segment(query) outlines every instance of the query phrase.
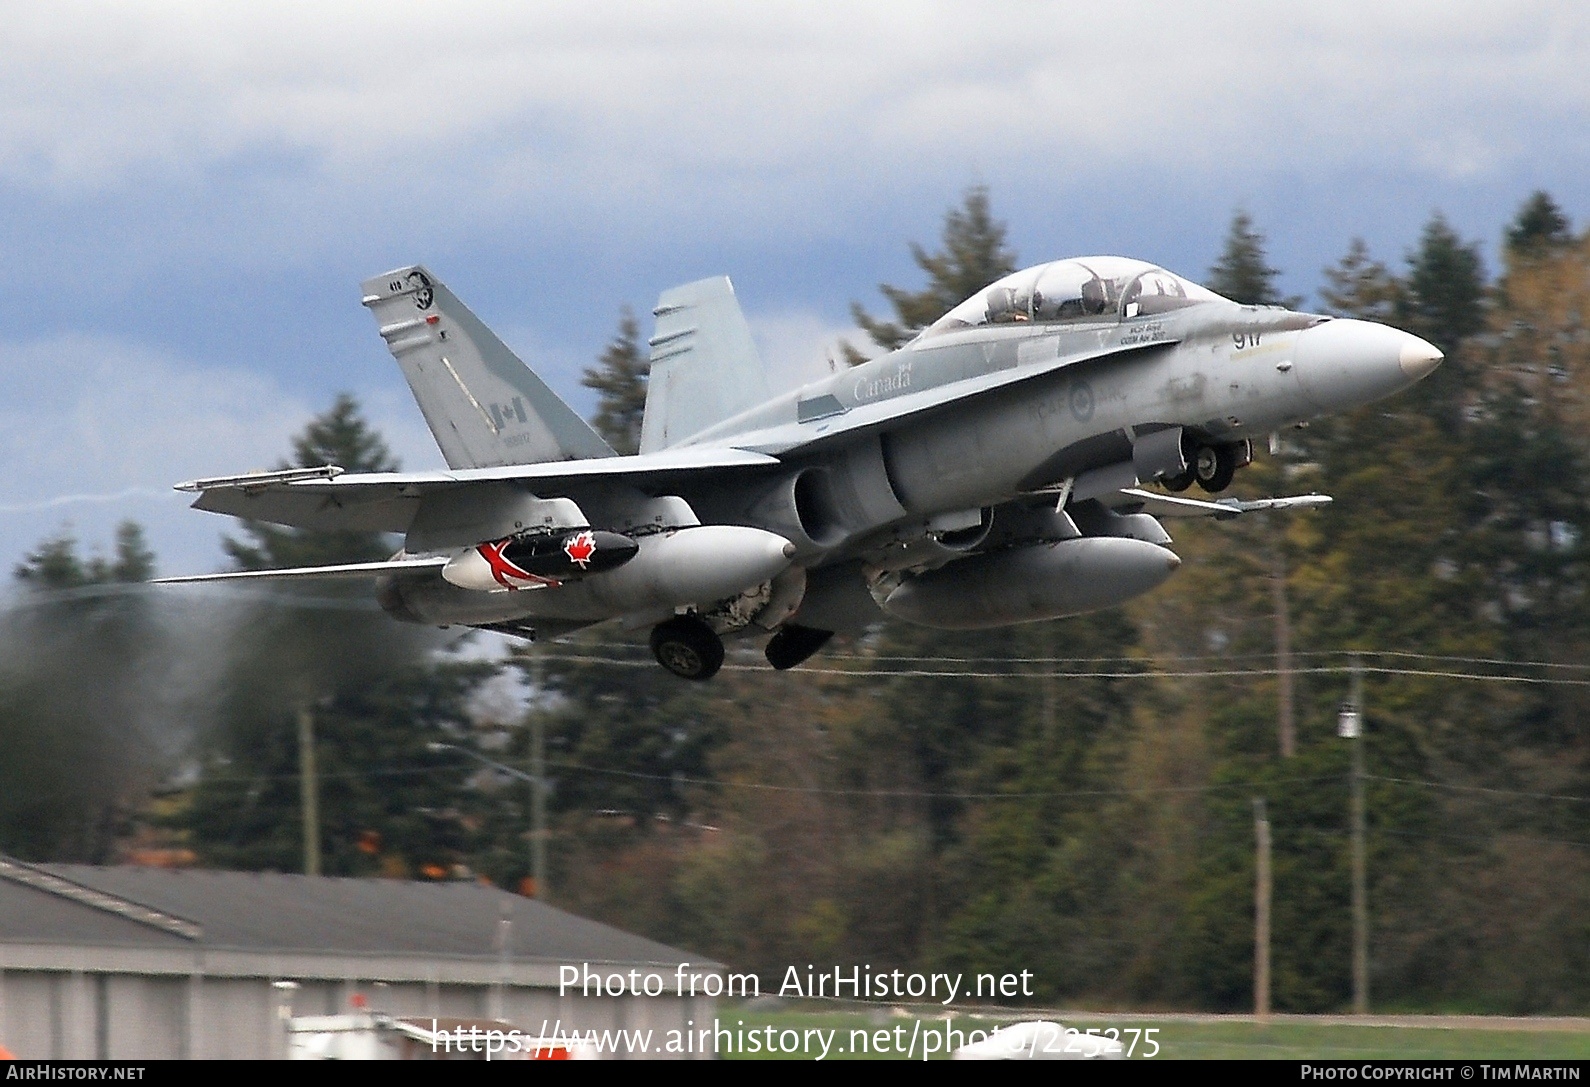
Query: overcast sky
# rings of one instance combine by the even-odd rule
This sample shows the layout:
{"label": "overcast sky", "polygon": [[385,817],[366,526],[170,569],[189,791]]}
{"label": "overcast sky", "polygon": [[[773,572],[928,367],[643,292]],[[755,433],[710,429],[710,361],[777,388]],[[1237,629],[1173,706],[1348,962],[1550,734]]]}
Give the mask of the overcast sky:
{"label": "overcast sky", "polygon": [[1238,205],[1255,215],[1289,291],[1313,297],[1321,271],[1359,234],[1381,258],[1398,263],[1436,207],[1493,256],[1501,227],[1532,189],[1547,188],[1580,225],[1590,211],[1590,9],[1582,3],[999,3],[795,3],[195,4],[7,4],[0,78],[0,246],[9,274],[1,301],[0,562],[9,565],[68,521],[87,546],[105,543],[122,517],[146,523],[166,573],[218,567],[222,519],[189,511],[167,488],[176,480],[269,465],[286,451],[289,436],[342,389],[356,393],[409,468],[441,463],[358,297],[359,279],[407,262],[425,262],[582,412],[592,406],[577,377],[613,333],[621,304],[645,311],[667,285],[729,273],[779,380],[797,382],[847,328],[850,299],[881,309],[876,283],[919,284],[906,244],[936,241],[944,214],[969,184],[984,183],[1024,262],[1099,251],[1139,256],[1200,279]]}

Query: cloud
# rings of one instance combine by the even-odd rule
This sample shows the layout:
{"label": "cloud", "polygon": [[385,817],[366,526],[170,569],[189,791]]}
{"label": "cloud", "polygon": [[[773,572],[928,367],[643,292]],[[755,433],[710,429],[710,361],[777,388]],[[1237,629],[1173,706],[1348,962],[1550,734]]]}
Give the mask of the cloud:
{"label": "cloud", "polygon": [[295,161],[342,183],[365,181],[368,198],[391,199],[447,165],[447,186],[469,185],[480,199],[520,199],[526,192],[585,191],[596,197],[654,197],[680,178],[713,178],[715,193],[750,175],[818,190],[835,170],[856,182],[881,172],[903,177],[931,162],[1041,160],[1058,170],[1179,158],[1219,166],[1235,157],[1278,165],[1300,155],[1312,162],[1391,161],[1422,169],[1427,143],[1467,130],[1500,162],[1528,150],[1513,134],[1522,117],[1584,117],[1589,101],[1590,20],[1580,5],[1542,0],[1519,4],[1346,2],[1313,8],[1269,3],[1140,3],[1126,13],[1078,5],[905,3],[852,4],[842,16],[806,5],[675,4],[381,5],[50,4],[8,18],[8,62],[0,78],[0,176],[64,190],[131,184],[148,175],[205,173],[254,156]]}
{"label": "cloud", "polygon": [[[87,550],[109,546],[117,522],[131,518],[145,525],[164,570],[211,568],[220,563],[218,535],[234,529],[232,521],[186,510],[188,498],[170,489],[178,480],[272,466],[289,452],[291,436],[327,405],[313,405],[286,391],[268,375],[200,364],[151,346],[95,335],[71,334],[32,340],[0,341],[0,382],[10,391],[0,409],[0,553],[19,558],[44,538],[69,527]],[[379,389],[361,397],[368,416],[402,458],[414,468],[436,463],[435,449],[399,379],[394,389]]]}

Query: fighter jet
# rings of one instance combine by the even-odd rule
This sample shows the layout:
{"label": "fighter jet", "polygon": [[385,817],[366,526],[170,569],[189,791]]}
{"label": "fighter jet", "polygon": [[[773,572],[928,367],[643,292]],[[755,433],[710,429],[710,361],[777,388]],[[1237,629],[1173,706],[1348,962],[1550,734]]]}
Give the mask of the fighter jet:
{"label": "fighter jet", "polygon": [[1160,520],[1324,505],[1325,495],[1246,500],[1187,497],[1190,486],[1217,496],[1253,458],[1255,438],[1389,396],[1431,373],[1443,355],[1423,339],[1380,324],[1235,303],[1151,263],[1106,256],[1047,262],[1000,279],[888,354],[782,394],[772,390],[728,278],[711,278],[664,291],[656,306],[640,454],[621,457],[425,267],[404,267],[363,283],[363,301],[407,380],[448,467],[445,471],[355,474],[335,465],[202,479],[177,485],[198,495],[193,508],[308,530],[401,533],[404,546],[387,562],[168,578],[172,581],[370,577],[380,606],[398,620],[548,639],[606,621],[649,631],[657,662],[683,679],[706,680],[722,666],[725,638],[764,638],[768,664],[786,670],[813,656],[831,637],[892,618],[944,629],[982,628],[1069,616],[1114,606],[1159,586],[1181,563]]}

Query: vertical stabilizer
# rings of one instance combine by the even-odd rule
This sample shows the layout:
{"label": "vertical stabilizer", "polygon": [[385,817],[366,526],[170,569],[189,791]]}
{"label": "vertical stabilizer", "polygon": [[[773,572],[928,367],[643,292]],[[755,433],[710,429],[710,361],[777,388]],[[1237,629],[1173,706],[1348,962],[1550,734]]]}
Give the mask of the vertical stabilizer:
{"label": "vertical stabilizer", "polygon": [[657,326],[651,340],[651,366],[640,448],[643,453],[666,449],[769,398],[767,379],[747,324],[727,277],[717,277],[666,290],[654,310]]}
{"label": "vertical stabilizer", "polygon": [[464,304],[423,267],[412,265],[364,282],[363,302],[375,315],[381,334],[401,368],[449,468],[487,467],[613,456],[615,451],[482,323]]}

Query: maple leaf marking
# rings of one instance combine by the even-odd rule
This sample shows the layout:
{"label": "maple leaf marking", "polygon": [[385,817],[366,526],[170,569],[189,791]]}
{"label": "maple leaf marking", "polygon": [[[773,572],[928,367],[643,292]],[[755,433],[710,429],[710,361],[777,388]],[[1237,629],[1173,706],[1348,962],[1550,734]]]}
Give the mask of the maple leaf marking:
{"label": "maple leaf marking", "polygon": [[589,564],[597,549],[593,533],[587,530],[570,537],[565,543],[563,549],[571,561],[584,569],[589,569]]}

